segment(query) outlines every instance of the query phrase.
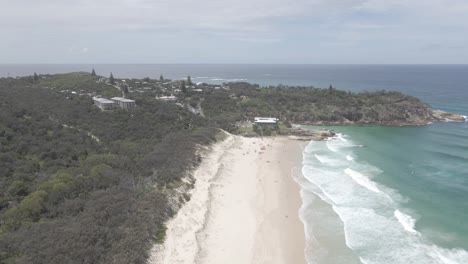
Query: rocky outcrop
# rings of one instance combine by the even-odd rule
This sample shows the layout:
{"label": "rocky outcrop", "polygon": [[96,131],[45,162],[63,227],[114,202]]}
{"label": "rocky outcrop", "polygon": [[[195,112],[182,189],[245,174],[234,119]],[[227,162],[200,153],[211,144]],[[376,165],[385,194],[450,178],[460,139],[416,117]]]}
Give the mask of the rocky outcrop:
{"label": "rocky outcrop", "polygon": [[322,141],[327,139],[336,135],[332,130],[323,129],[315,130],[307,130],[299,128],[293,128],[289,130],[288,129],[287,135],[292,139],[306,141]]}
{"label": "rocky outcrop", "polygon": [[440,110],[433,110],[432,114],[433,118],[437,121],[450,121],[465,122],[466,120],[464,116],[447,112]]}

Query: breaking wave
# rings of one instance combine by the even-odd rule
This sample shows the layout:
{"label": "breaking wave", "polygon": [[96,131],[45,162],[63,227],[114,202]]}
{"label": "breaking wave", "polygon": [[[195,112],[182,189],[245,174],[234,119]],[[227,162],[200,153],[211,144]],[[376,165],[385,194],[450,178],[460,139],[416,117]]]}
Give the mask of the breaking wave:
{"label": "breaking wave", "polygon": [[[305,184],[299,181],[304,192],[311,192],[330,205],[337,217],[341,220],[344,233],[344,242],[358,257],[361,263],[377,264],[408,263],[437,264],[457,264],[468,263],[468,252],[460,249],[451,250],[442,248],[435,245],[417,231],[417,222],[413,212],[408,208],[404,208],[405,199],[396,191],[374,181],[384,171],[359,159],[355,152],[360,145],[353,143],[352,139],[345,135],[339,134],[335,137],[325,142],[311,142],[306,148],[303,154],[303,165],[302,172]],[[304,222],[307,230],[317,230],[317,217],[313,218],[302,211],[301,218]],[[324,250],[321,257],[313,256],[306,257],[313,263],[322,263],[318,259],[327,254],[333,254],[332,250]],[[311,243],[317,244],[319,235],[314,236],[309,234],[308,238],[312,237],[315,239]],[[333,255],[334,263],[348,263],[345,261],[340,261]],[[327,228],[328,223],[324,222],[322,228]],[[309,254],[318,254],[313,251]],[[304,204],[309,202],[304,199]]]}

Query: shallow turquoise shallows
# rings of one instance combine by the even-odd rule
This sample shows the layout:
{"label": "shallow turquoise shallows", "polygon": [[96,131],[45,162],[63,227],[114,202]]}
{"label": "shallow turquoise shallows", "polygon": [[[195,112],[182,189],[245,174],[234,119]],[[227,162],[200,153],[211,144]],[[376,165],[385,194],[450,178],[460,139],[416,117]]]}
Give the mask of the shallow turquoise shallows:
{"label": "shallow turquoise shallows", "polygon": [[[315,242],[309,250],[309,263],[359,263],[358,259],[363,263],[468,263],[468,172],[468,123],[443,122],[420,127],[329,127],[339,133],[337,137],[325,142],[311,142],[304,152],[303,182],[303,198],[306,204],[301,213],[304,221],[308,226],[307,230],[310,241]],[[326,206],[315,206],[314,195],[320,197],[332,210]],[[339,230],[329,231],[330,219],[334,218],[341,220],[334,226]],[[327,243],[330,234],[343,233],[334,237],[335,243]],[[342,252],[343,259],[339,259],[335,252]],[[340,245],[352,250],[340,250]],[[322,234],[323,230],[327,230],[327,234]]]}

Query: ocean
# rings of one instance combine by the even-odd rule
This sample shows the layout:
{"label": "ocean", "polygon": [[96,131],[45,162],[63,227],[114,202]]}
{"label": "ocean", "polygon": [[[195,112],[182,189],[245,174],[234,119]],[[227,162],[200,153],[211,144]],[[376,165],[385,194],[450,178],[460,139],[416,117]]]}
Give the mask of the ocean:
{"label": "ocean", "polygon": [[[446,121],[415,127],[346,126],[329,127],[339,135],[327,141],[309,143],[303,154],[303,177],[298,179],[302,189],[303,205],[300,212],[300,216],[305,225],[308,247],[306,252],[308,263],[328,264],[335,263],[448,263],[468,264],[468,122],[460,123]],[[236,65],[170,64],[112,65],[98,64],[94,65],[0,65],[0,77],[31,75],[35,73],[57,73],[75,71],[90,71],[94,67],[98,74],[106,76],[111,72],[118,78],[158,78],[160,74],[175,79],[190,75],[194,82],[222,83],[232,81],[247,81],[265,86],[278,84],[323,87],[333,86],[339,89],[355,91],[396,90],[419,97],[436,109],[440,109],[468,116],[468,65]]]}

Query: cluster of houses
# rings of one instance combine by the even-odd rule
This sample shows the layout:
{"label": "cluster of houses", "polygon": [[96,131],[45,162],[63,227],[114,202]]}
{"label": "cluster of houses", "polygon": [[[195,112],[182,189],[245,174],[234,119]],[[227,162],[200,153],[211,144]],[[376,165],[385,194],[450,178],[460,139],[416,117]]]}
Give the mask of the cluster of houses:
{"label": "cluster of houses", "polygon": [[135,100],[133,100],[121,97],[114,97],[109,99],[101,97],[93,97],[93,101],[95,105],[103,111],[107,110],[111,110],[117,108],[127,109],[127,110],[135,108],[136,106]]}

